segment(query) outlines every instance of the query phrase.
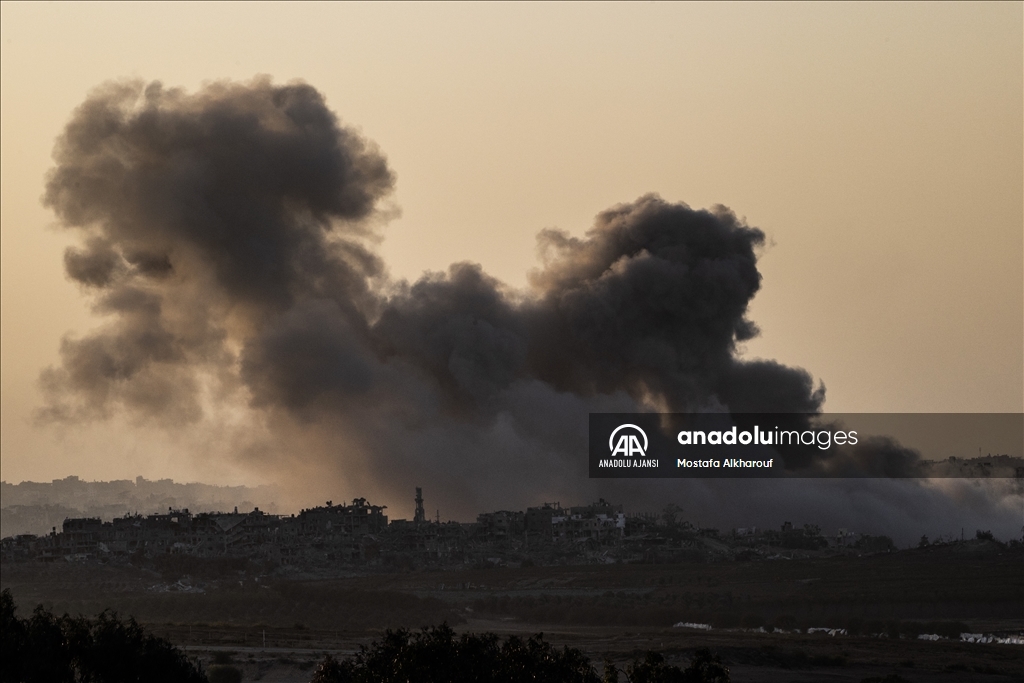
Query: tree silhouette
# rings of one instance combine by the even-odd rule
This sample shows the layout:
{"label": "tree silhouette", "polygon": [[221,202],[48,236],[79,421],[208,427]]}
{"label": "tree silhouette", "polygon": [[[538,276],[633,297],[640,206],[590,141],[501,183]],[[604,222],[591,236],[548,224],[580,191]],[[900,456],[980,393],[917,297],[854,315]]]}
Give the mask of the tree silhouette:
{"label": "tree silhouette", "polygon": [[684,670],[668,664],[660,653],[649,652],[642,658],[635,659],[626,669],[627,680],[631,683],[730,683],[729,669],[723,665],[719,657],[714,655],[705,647],[696,652],[688,667]]}
{"label": "tree silhouette", "polygon": [[5,683],[134,683],[140,681],[151,683],[207,683],[206,676],[180,651],[167,641],[147,633],[132,619],[122,622],[114,612],[105,611],[94,621],[82,617],[56,616],[39,605],[28,619],[20,619],[15,615],[16,607],[9,589],[0,594],[0,625],[2,629],[0,682]]}
{"label": "tree silhouette", "polygon": [[[579,649],[564,647],[559,649],[546,642],[540,633],[525,640],[512,636],[502,643],[495,634],[455,634],[448,624],[412,633],[405,629],[387,631],[381,641],[362,647],[354,657],[339,661],[328,655],[320,665],[310,683],[518,683],[525,680],[540,683],[618,683],[620,671],[610,662],[606,662],[603,677],[599,677],[587,657]],[[648,653],[627,666],[626,675],[629,683],[729,683],[729,671],[707,649],[698,651],[686,671],[667,664],[659,653]]]}
{"label": "tree silhouette", "polygon": [[495,634],[457,636],[448,624],[412,633],[406,629],[388,630],[380,641],[363,648],[352,658],[340,662],[328,656],[315,673],[312,683],[475,683],[479,682],[510,683],[527,680],[543,683],[601,683],[587,659],[579,650],[567,648],[558,649],[543,640],[542,634],[524,640],[512,636],[502,644]]}

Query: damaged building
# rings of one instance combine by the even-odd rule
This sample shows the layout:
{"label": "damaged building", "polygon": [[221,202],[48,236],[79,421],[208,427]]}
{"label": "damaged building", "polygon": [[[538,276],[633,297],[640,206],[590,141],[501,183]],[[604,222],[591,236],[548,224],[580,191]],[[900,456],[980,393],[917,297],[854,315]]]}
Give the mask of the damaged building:
{"label": "damaged building", "polygon": [[69,518],[43,536],[23,534],[2,539],[0,550],[4,561],[90,561],[113,562],[177,554],[206,558],[243,558],[286,570],[323,570],[354,566],[391,566],[401,568],[424,566],[590,563],[641,561],[647,562],[720,559],[736,554],[843,549],[860,545],[849,542],[853,535],[843,529],[841,543],[827,541],[815,525],[795,529],[788,523],[778,532],[750,527],[721,536],[717,529],[700,529],[676,518],[679,510],[673,506],[663,514],[626,513],[621,506],[602,500],[586,505],[564,507],[559,503],[546,503],[521,511],[503,510],[480,513],[474,523],[446,522],[426,518],[422,489],[416,488],[414,520],[388,520],[385,507],[358,497],[349,503],[328,502],[290,515],[268,514],[257,507],[248,512],[199,512],[170,508],[165,512],[145,515],[129,514],[106,521],[97,517]]}

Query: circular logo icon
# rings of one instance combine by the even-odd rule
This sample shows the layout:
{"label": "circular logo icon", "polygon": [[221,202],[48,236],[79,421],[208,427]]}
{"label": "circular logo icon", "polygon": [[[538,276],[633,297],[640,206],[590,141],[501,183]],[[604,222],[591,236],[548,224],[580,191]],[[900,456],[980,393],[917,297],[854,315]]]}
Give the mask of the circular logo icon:
{"label": "circular logo icon", "polygon": [[[632,424],[623,424],[614,429],[609,438],[609,446],[612,456],[621,455],[629,457],[636,455],[644,458],[648,447],[648,439],[646,434],[639,426]],[[642,437],[642,446],[640,439]]]}

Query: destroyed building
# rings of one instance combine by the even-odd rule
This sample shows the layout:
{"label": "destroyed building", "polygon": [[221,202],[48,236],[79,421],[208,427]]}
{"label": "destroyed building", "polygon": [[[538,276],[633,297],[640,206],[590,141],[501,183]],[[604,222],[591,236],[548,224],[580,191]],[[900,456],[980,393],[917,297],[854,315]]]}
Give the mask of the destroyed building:
{"label": "destroyed building", "polygon": [[649,513],[626,514],[622,506],[602,500],[587,505],[563,507],[560,503],[545,503],[522,511],[502,510],[481,513],[472,523],[430,521],[426,516],[422,489],[416,488],[414,519],[389,520],[383,507],[358,497],[348,504],[325,503],[290,515],[268,514],[257,507],[248,512],[194,512],[170,507],[164,512],[145,515],[127,514],[107,522],[97,517],[65,518],[61,528],[41,536],[23,534],[2,539],[0,550],[4,561],[85,561],[116,562],[178,554],[204,558],[244,558],[261,562],[268,567],[307,569],[353,566],[389,566],[398,567],[543,563],[547,564],[628,561],[648,562],[721,559],[741,551],[748,556],[785,551],[814,551],[826,548],[886,550],[885,542],[856,540],[844,529],[835,540],[826,539],[814,524],[798,528],[787,522],[779,531],[743,528],[721,537],[717,529],[701,529],[677,518],[679,509],[673,506],[660,515]]}

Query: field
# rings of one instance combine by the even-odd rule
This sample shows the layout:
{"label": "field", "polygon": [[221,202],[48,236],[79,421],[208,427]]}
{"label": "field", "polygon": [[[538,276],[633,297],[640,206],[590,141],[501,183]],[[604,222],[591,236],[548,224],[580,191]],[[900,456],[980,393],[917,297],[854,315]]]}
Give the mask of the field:
{"label": "field", "polygon": [[[252,681],[306,681],[323,653],[349,654],[388,628],[414,628],[446,621],[458,630],[524,635],[542,632],[549,641],[582,648],[598,664],[607,659],[621,664],[645,649],[659,650],[672,662],[683,663],[696,648],[709,647],[729,664],[735,681],[861,681],[894,673],[906,681],[1017,681],[1024,668],[1024,646],[960,642],[960,632],[1012,635],[1024,633],[1024,549],[985,540],[868,556],[719,563],[646,564],[470,569],[392,573],[363,572],[322,580],[283,579],[248,566],[206,563],[152,568],[90,564],[4,564],[1,586],[11,589],[22,613],[39,602],[57,611],[93,615],[107,607],[131,616],[207,661],[232,659]],[[846,628],[847,634],[805,633],[807,628]],[[711,630],[673,626],[680,622],[710,624]],[[916,638],[922,632],[948,636],[935,642]]]}

